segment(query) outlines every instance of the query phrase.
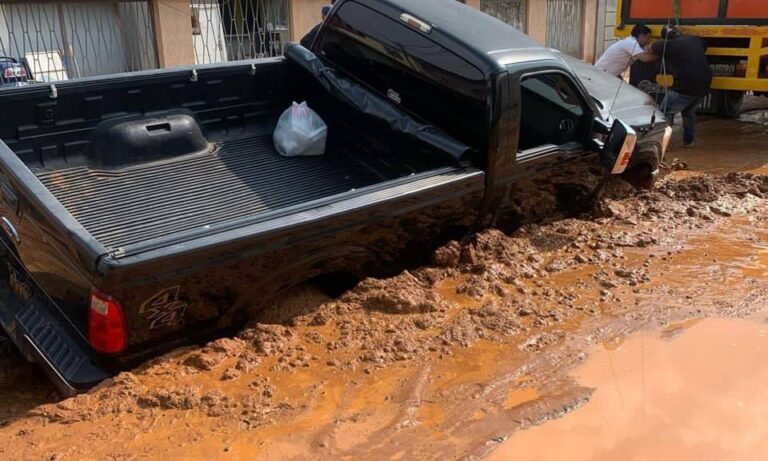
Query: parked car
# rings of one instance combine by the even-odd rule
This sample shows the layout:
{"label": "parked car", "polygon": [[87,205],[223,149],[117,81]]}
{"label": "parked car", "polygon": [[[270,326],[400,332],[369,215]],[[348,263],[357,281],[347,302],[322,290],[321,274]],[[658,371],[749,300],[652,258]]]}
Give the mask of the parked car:
{"label": "parked car", "polygon": [[[667,128],[662,117],[635,88],[636,105],[621,109],[634,128],[612,117],[604,94],[591,94],[569,62],[506,24],[457,2],[434,0],[338,0],[311,50],[290,44],[284,58],[99,77],[0,92],[0,218],[5,264],[0,279],[0,323],[27,358],[37,361],[65,394],[79,391],[148,356],[232,329],[300,282],[330,274],[369,275],[387,273],[450,238],[504,219],[517,223],[536,218],[545,194],[573,202],[572,185],[590,171],[622,172],[642,165],[649,181],[664,153]],[[271,137],[278,115],[293,101],[306,101],[328,124],[327,149],[322,157],[286,158],[276,154]]]}
{"label": "parked car", "polygon": [[0,88],[7,87],[15,87],[28,85],[30,81],[26,66],[22,63],[19,63],[15,58],[7,57],[0,57]]}

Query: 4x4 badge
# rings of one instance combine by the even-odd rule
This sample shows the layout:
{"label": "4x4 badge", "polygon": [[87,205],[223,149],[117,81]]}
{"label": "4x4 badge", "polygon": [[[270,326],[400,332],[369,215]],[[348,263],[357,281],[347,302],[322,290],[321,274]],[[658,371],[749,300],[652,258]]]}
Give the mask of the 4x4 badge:
{"label": "4x4 badge", "polygon": [[177,285],[160,291],[145,301],[141,306],[139,312],[149,323],[149,329],[154,329],[176,325],[182,322],[188,303],[179,300],[180,286]]}

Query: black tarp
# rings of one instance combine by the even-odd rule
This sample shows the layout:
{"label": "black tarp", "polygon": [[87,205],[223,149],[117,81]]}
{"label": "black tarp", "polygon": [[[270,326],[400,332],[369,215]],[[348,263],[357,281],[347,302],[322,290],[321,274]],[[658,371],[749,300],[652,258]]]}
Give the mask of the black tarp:
{"label": "black tarp", "polygon": [[288,44],[285,50],[285,57],[300,66],[312,75],[326,91],[337,99],[346,103],[365,115],[385,122],[393,131],[404,134],[448,154],[458,162],[462,162],[468,159],[471,148],[455,139],[435,126],[423,123],[415,119],[386,98],[368,89],[343,75],[335,69],[326,65],[321,61],[310,51],[300,45],[294,44]]}

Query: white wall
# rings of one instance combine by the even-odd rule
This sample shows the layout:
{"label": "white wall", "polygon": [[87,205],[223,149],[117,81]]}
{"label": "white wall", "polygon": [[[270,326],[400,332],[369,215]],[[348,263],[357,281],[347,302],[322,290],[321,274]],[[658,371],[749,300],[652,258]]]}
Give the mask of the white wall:
{"label": "white wall", "polygon": [[218,2],[209,0],[193,0],[192,5],[192,12],[196,15],[199,28],[193,31],[195,58],[195,64],[206,64],[223,62],[227,62],[226,44],[224,34],[221,14]]}

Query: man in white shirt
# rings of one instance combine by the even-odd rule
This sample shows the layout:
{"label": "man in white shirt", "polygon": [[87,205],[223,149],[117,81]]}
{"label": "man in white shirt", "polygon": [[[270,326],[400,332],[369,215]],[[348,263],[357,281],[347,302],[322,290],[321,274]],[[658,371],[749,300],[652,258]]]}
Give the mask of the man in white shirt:
{"label": "man in white shirt", "polygon": [[631,32],[631,36],[612,44],[604,53],[594,66],[612,75],[620,77],[636,59],[644,62],[652,62],[659,58],[645,50],[646,46],[650,43],[651,31],[646,25],[639,24],[634,26]]}

